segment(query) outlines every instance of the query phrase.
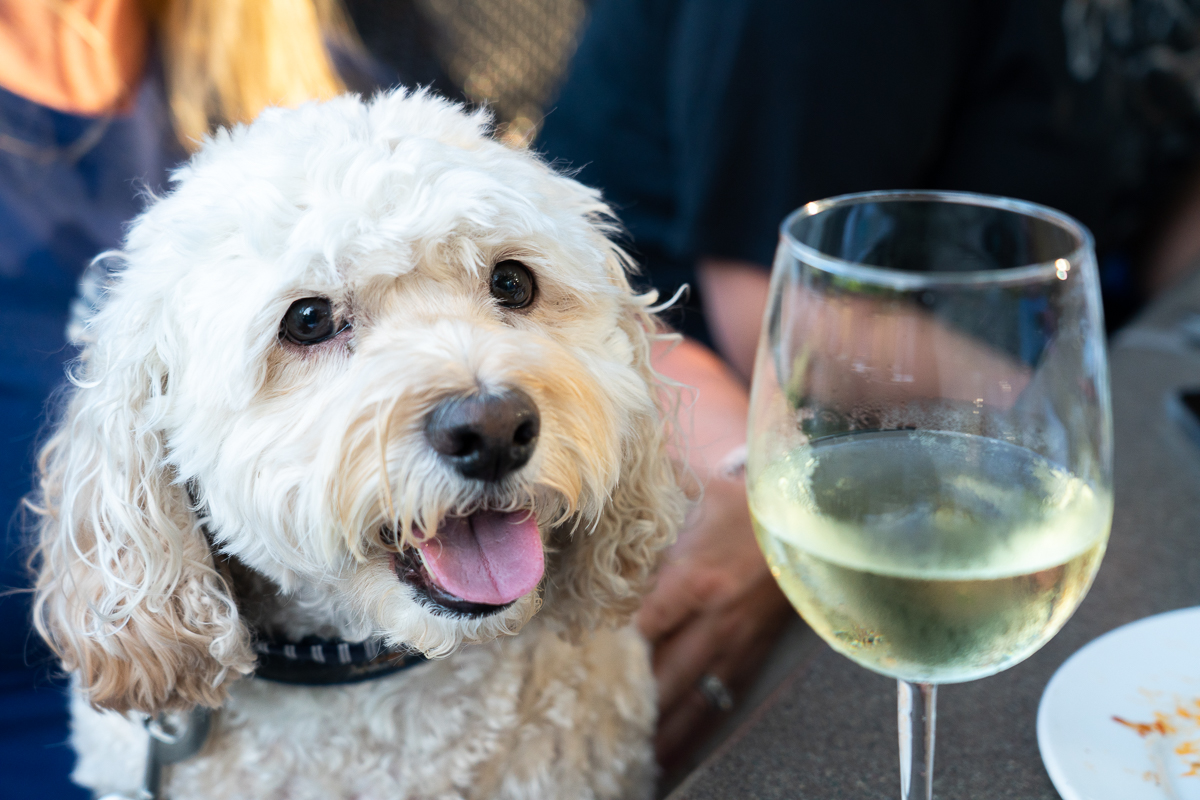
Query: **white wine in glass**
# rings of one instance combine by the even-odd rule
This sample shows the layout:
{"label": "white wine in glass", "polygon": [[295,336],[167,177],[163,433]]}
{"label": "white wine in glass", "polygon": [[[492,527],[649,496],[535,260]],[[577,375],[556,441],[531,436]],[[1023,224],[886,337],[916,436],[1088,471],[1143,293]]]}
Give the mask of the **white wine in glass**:
{"label": "white wine in glass", "polygon": [[[1061,628],[1086,594],[1103,555],[1111,520],[1111,429],[1103,328],[1090,235],[1080,224],[1050,209],[1006,199],[956,193],[870,193],[811,203],[785,220],[754,376],[747,475],[749,500],[758,538],[775,577],[799,613],[833,649],[872,670],[899,679],[902,797],[931,799],[936,685],[978,679],[1010,667],[1036,651]],[[924,699],[924,713],[912,710],[917,693]]]}

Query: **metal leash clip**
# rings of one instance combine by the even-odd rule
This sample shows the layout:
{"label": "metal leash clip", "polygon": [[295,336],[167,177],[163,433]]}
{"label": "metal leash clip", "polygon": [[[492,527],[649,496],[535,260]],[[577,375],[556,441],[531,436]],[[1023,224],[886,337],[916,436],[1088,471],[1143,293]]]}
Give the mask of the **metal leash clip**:
{"label": "metal leash clip", "polygon": [[162,800],[161,792],[162,772],[164,766],[184,761],[199,752],[206,742],[211,725],[212,710],[204,707],[196,707],[187,712],[164,713],[145,719],[145,726],[150,738],[145,771],[142,786],[133,797],[117,794],[105,795],[97,800]]}

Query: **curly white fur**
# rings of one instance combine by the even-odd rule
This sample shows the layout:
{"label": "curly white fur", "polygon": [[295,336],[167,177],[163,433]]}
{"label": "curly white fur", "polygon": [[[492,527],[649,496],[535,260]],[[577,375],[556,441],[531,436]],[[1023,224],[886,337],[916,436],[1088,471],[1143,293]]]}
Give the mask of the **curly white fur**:
{"label": "curly white fur", "polygon": [[[650,297],[631,293],[623,254],[608,241],[610,214],[596,193],[488,137],[488,119],[426,94],[399,91],[365,102],[353,97],[264,113],[256,123],[216,135],[175,177],[175,187],[137,219],[117,260],[123,263],[85,327],[73,393],[59,428],[43,452],[37,624],[75,676],[76,780],[101,792],[136,788],[146,741],[135,715],[204,704],[222,710],[203,754],[171,771],[167,791],[172,798],[574,798],[644,796],[650,789],[653,692],[645,647],[626,624],[681,516],[684,502],[665,450],[658,386],[649,364]],[[444,517],[481,508],[534,510],[543,535],[548,567],[541,587],[492,617],[466,618],[432,612],[391,569],[392,530],[404,545]],[[498,484],[466,480],[437,457],[422,433],[427,412],[447,397],[505,386],[520,387],[541,409],[541,435],[529,465]],[[241,677],[255,667],[247,616],[285,636],[383,637],[445,659],[363,685],[301,689]],[[281,320],[292,301],[316,295],[330,298],[350,329],[322,344],[302,348],[279,337]],[[536,275],[538,296],[527,310],[502,309],[488,293],[489,269],[502,259],[519,259]],[[247,608],[213,560],[213,546],[276,588],[269,608]]]}

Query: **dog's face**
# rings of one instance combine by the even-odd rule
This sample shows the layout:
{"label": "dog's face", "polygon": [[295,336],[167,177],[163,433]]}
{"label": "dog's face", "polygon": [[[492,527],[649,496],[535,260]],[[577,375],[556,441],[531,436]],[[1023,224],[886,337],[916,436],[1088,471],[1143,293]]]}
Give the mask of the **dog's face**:
{"label": "dog's face", "polygon": [[83,373],[62,427],[47,448],[39,592],[39,624],[100,705],[147,709],[220,700],[225,676],[251,668],[248,634],[208,552],[215,546],[283,587],[320,597],[350,636],[380,635],[434,654],[519,629],[541,606],[573,626],[629,614],[681,512],[648,358],[646,299],[630,293],[619,252],[606,240],[605,209],[595,194],[532,158],[486,138],[484,121],[435,98],[394,93],[365,104],[353,98],[267,114],[253,125],[210,142],[130,231],[122,270],[90,325]]}

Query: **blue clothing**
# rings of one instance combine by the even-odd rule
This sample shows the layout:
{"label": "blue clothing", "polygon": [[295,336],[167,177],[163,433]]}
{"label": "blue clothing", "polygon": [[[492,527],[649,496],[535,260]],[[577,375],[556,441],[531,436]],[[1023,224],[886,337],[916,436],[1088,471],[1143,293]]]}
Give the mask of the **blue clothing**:
{"label": "blue clothing", "polygon": [[[143,81],[131,112],[106,119],[61,113],[0,89],[0,299],[5,303],[0,325],[0,443],[0,516],[3,559],[0,563],[0,800],[83,800],[89,793],[68,781],[75,757],[67,742],[69,728],[64,679],[54,658],[30,626],[30,593],[3,590],[28,588],[28,523],[18,511],[21,498],[30,492],[34,454],[54,412],[54,392],[65,384],[65,366],[75,354],[64,336],[81,272],[97,254],[120,245],[129,222],[143,209],[149,197],[166,189],[169,171],[188,156],[175,135],[160,70],[152,65]],[[396,68],[354,48],[331,43],[330,56],[347,89],[366,94],[400,82]],[[402,65],[432,84],[441,85],[440,73],[432,60],[423,67],[413,51]],[[349,5],[357,23],[363,14],[396,14],[385,3],[356,0]]]}
{"label": "blue clothing", "polygon": [[[49,397],[64,381],[64,366],[74,354],[64,340],[69,308],[81,272],[95,255],[120,243],[126,223],[143,207],[147,189],[157,191],[165,185],[168,170],[186,155],[174,135],[162,82],[156,70],[149,70],[130,112],[103,119],[59,112],[0,89],[0,297],[5,305],[0,324],[0,436],[0,519],[5,523],[0,588],[28,588],[25,521],[18,511],[20,500],[30,489],[33,457],[44,430]],[[0,593],[0,796],[5,800],[51,800],[88,797],[86,792],[68,781],[75,757],[66,742],[68,731],[64,683],[53,659],[29,625],[29,593]]]}

